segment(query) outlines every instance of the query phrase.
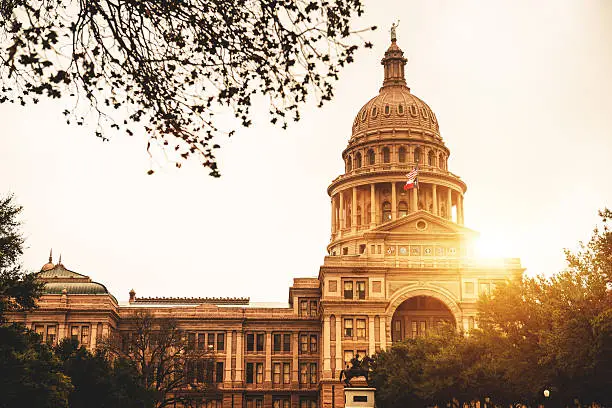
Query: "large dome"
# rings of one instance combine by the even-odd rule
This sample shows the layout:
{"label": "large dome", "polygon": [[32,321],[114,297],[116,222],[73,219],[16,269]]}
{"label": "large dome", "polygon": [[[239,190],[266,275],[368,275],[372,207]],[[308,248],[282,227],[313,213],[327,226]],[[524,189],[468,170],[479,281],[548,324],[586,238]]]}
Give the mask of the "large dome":
{"label": "large dome", "polygon": [[381,62],[384,67],[384,82],[378,95],[366,103],[359,111],[353,123],[351,143],[362,137],[379,131],[400,130],[417,130],[428,133],[441,140],[436,116],[428,105],[410,92],[410,88],[406,84],[404,73],[404,67],[407,61],[394,39],[386,52]]}

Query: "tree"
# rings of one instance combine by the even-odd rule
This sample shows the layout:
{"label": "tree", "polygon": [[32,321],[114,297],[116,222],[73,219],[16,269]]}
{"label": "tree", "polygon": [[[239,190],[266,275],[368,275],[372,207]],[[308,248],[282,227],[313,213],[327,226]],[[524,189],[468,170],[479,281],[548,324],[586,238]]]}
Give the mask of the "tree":
{"label": "tree", "polygon": [[[261,0],[174,0],[155,2],[136,0],[3,0],[0,4],[0,76],[4,83],[0,90],[0,101],[22,104],[37,103],[43,95],[51,99],[67,97],[76,105],[63,110],[67,120],[81,125],[92,119],[97,122],[96,135],[104,139],[109,128],[121,129],[131,136],[140,124],[149,138],[148,150],[150,154],[160,148],[166,153],[175,152],[172,157],[178,167],[184,159],[195,155],[213,176],[220,176],[213,151],[220,146],[215,141],[222,132],[216,124],[214,114],[220,108],[230,108],[243,127],[252,124],[250,106],[258,94],[268,98],[271,122],[286,127],[288,119],[298,120],[300,107],[313,92],[320,106],[333,97],[333,86],[341,67],[351,62],[360,38],[352,23],[353,18],[362,14],[361,0],[340,0],[332,2]],[[91,108],[95,113],[93,118],[84,113]]]}
{"label": "tree", "polygon": [[[200,353],[191,351],[184,333],[178,329],[176,320],[169,318],[156,318],[147,312],[137,312],[132,320],[132,326],[128,332],[119,334],[108,343],[108,349],[118,356],[133,363],[138,371],[143,388],[149,391],[153,397],[155,406],[159,408],[179,403],[187,406],[196,400],[215,393],[211,377],[214,361],[210,353],[204,351]],[[192,381],[194,374],[193,370],[201,370],[202,376],[207,381],[201,381],[196,384]]]}
{"label": "tree", "polygon": [[21,224],[19,218],[22,208],[14,203],[14,198],[11,194],[0,199],[0,324],[5,323],[5,313],[13,311],[27,310],[33,308],[42,288],[40,283],[36,282],[34,274],[24,273],[19,262],[20,257],[23,253],[24,240],[20,230]]}

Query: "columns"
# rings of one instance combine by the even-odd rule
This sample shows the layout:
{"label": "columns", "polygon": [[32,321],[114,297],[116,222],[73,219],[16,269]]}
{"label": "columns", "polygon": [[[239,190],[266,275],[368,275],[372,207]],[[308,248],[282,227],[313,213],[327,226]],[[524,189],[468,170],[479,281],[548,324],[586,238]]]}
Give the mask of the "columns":
{"label": "columns", "polygon": [[392,189],[392,204],[391,202],[392,208],[391,214],[392,218],[390,219],[395,220],[397,217],[397,200],[396,183],[392,181],[391,185]]}
{"label": "columns", "polygon": [[224,382],[231,383],[231,372],[232,350],[232,332],[228,330],[225,334],[226,339],[225,340],[226,344],[225,345],[226,358],[225,363],[225,371]]}
{"label": "columns", "polygon": [[336,328],[335,333],[336,331],[335,348],[336,346],[335,353],[336,362],[335,366],[336,372],[340,373],[340,370],[344,369],[343,357],[341,340],[342,338],[342,319],[341,315],[336,315]]}
{"label": "columns", "polygon": [[265,348],[265,374],[264,383],[271,383],[272,381],[271,375],[272,365],[272,339],[271,332],[267,331],[266,333]]}
{"label": "columns", "polygon": [[243,362],[243,347],[242,343],[243,335],[242,331],[237,332],[236,347],[236,363],[235,365],[236,369],[235,382],[242,382],[242,374],[243,370],[242,366]]}
{"label": "columns", "polygon": [[375,345],[375,325],[374,316],[369,315],[371,316],[368,316],[369,324],[369,346],[368,355],[372,355],[376,352]]}
{"label": "columns", "polygon": [[379,330],[380,338],[380,346],[381,350],[386,350],[386,317],[384,316],[380,316],[379,321],[380,326]]}
{"label": "columns", "polygon": [[411,208],[411,212],[415,212],[418,211],[418,190],[417,188],[413,188],[409,191],[411,191],[412,199]]}
{"label": "columns", "polygon": [[331,342],[330,317],[326,315],[323,322],[323,337],[322,341],[323,347],[323,365],[324,377],[331,377]]}
{"label": "columns", "polygon": [[371,184],[370,187],[370,203],[371,207],[370,222],[370,228],[373,228],[376,224],[376,199],[375,188],[375,184]]}
{"label": "columns", "polygon": [[352,217],[351,224],[351,229],[353,233],[356,233],[357,229],[357,187],[353,187],[352,190],[351,213]]}
{"label": "columns", "polygon": [[298,384],[299,377],[299,367],[298,362],[299,350],[298,337],[300,333],[296,332],[291,334],[292,344],[291,348],[292,352],[292,377],[291,382],[294,384]]}
{"label": "columns", "polygon": [[439,214],[437,196],[437,188],[436,184],[432,184],[432,189],[433,209],[433,213],[434,215],[438,215]]}
{"label": "columns", "polygon": [[457,196],[457,220],[458,224],[462,225],[464,224],[463,205],[463,197],[461,193],[460,192]]}
{"label": "columns", "polygon": [[340,233],[344,228],[344,197],[342,192],[339,192],[339,227]]}
{"label": "columns", "polygon": [[448,219],[452,221],[452,190],[449,186],[447,196],[447,203]]}

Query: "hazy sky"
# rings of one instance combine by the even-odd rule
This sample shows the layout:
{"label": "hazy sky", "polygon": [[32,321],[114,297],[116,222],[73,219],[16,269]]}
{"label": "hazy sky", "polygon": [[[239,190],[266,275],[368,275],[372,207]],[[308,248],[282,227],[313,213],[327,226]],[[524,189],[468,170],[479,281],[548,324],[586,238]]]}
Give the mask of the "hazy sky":
{"label": "hazy sky", "polygon": [[375,49],[359,52],[356,62],[342,72],[333,102],[318,110],[311,105],[302,110],[302,120],[285,131],[270,125],[263,114],[250,129],[242,129],[230,140],[221,140],[220,164],[223,178],[213,180],[196,162],[177,171],[169,165],[152,176],[145,175],[150,165],[143,138],[116,136],[105,144],[85,129],[64,125],[61,103],[22,108],[0,105],[0,193],[13,192],[24,207],[24,228],[28,246],[23,261],[26,268],[38,270],[46,261],[50,247],[62,255],[65,266],[104,284],[122,302],[133,287],[139,296],[249,296],[256,301],[286,301],[292,277],[317,276],[329,240],[330,210],[326,187],[344,169],[340,154],[349,139],[354,115],[378,90],[382,81],[381,57],[389,44],[388,27],[399,18],[398,43],[408,59],[407,81],[413,93],[428,103],[438,117],[442,136],[451,151],[449,168],[469,185],[465,200],[465,225],[480,232],[483,255],[519,257],[529,273],[553,273],[564,266],[562,249],[588,238],[598,219],[596,210],[612,203],[612,1],[384,1],[366,1],[366,14],[359,26],[377,25],[380,29],[369,36]]}

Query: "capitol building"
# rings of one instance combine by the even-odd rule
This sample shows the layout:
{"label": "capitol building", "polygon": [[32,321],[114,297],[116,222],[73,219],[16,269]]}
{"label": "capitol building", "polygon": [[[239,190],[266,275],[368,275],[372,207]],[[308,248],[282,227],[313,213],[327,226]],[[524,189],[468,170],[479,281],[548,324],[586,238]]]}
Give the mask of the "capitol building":
{"label": "capitol building", "polygon": [[[422,335],[446,323],[466,332],[477,325],[477,301],[481,293],[488,293],[501,281],[521,277],[523,269],[518,258],[483,260],[475,258],[474,241],[478,234],[464,225],[464,195],[467,189],[466,183],[448,168],[449,149],[442,138],[435,112],[407,86],[404,71],[407,60],[393,37],[382,59],[384,77],[379,93],[364,104],[351,124],[351,135],[343,152],[344,170],[326,189],[330,197],[331,236],[325,257],[316,277],[295,278],[288,292],[288,303],[281,307],[249,302],[249,298],[141,298],[132,290],[127,302],[119,302],[103,285],[50,259],[37,276],[46,284],[37,310],[12,316],[53,344],[65,337],[74,337],[91,350],[110,335],[129,332],[137,315],[144,310],[155,318],[173,318],[186,335],[191,349],[212,351],[215,361],[213,379],[219,391],[215,397],[201,402],[201,407],[279,408],[339,408],[344,406],[343,384],[338,379],[339,373],[355,355],[370,355],[390,347],[393,342]],[[418,169],[417,187],[406,189],[407,173]]]}

